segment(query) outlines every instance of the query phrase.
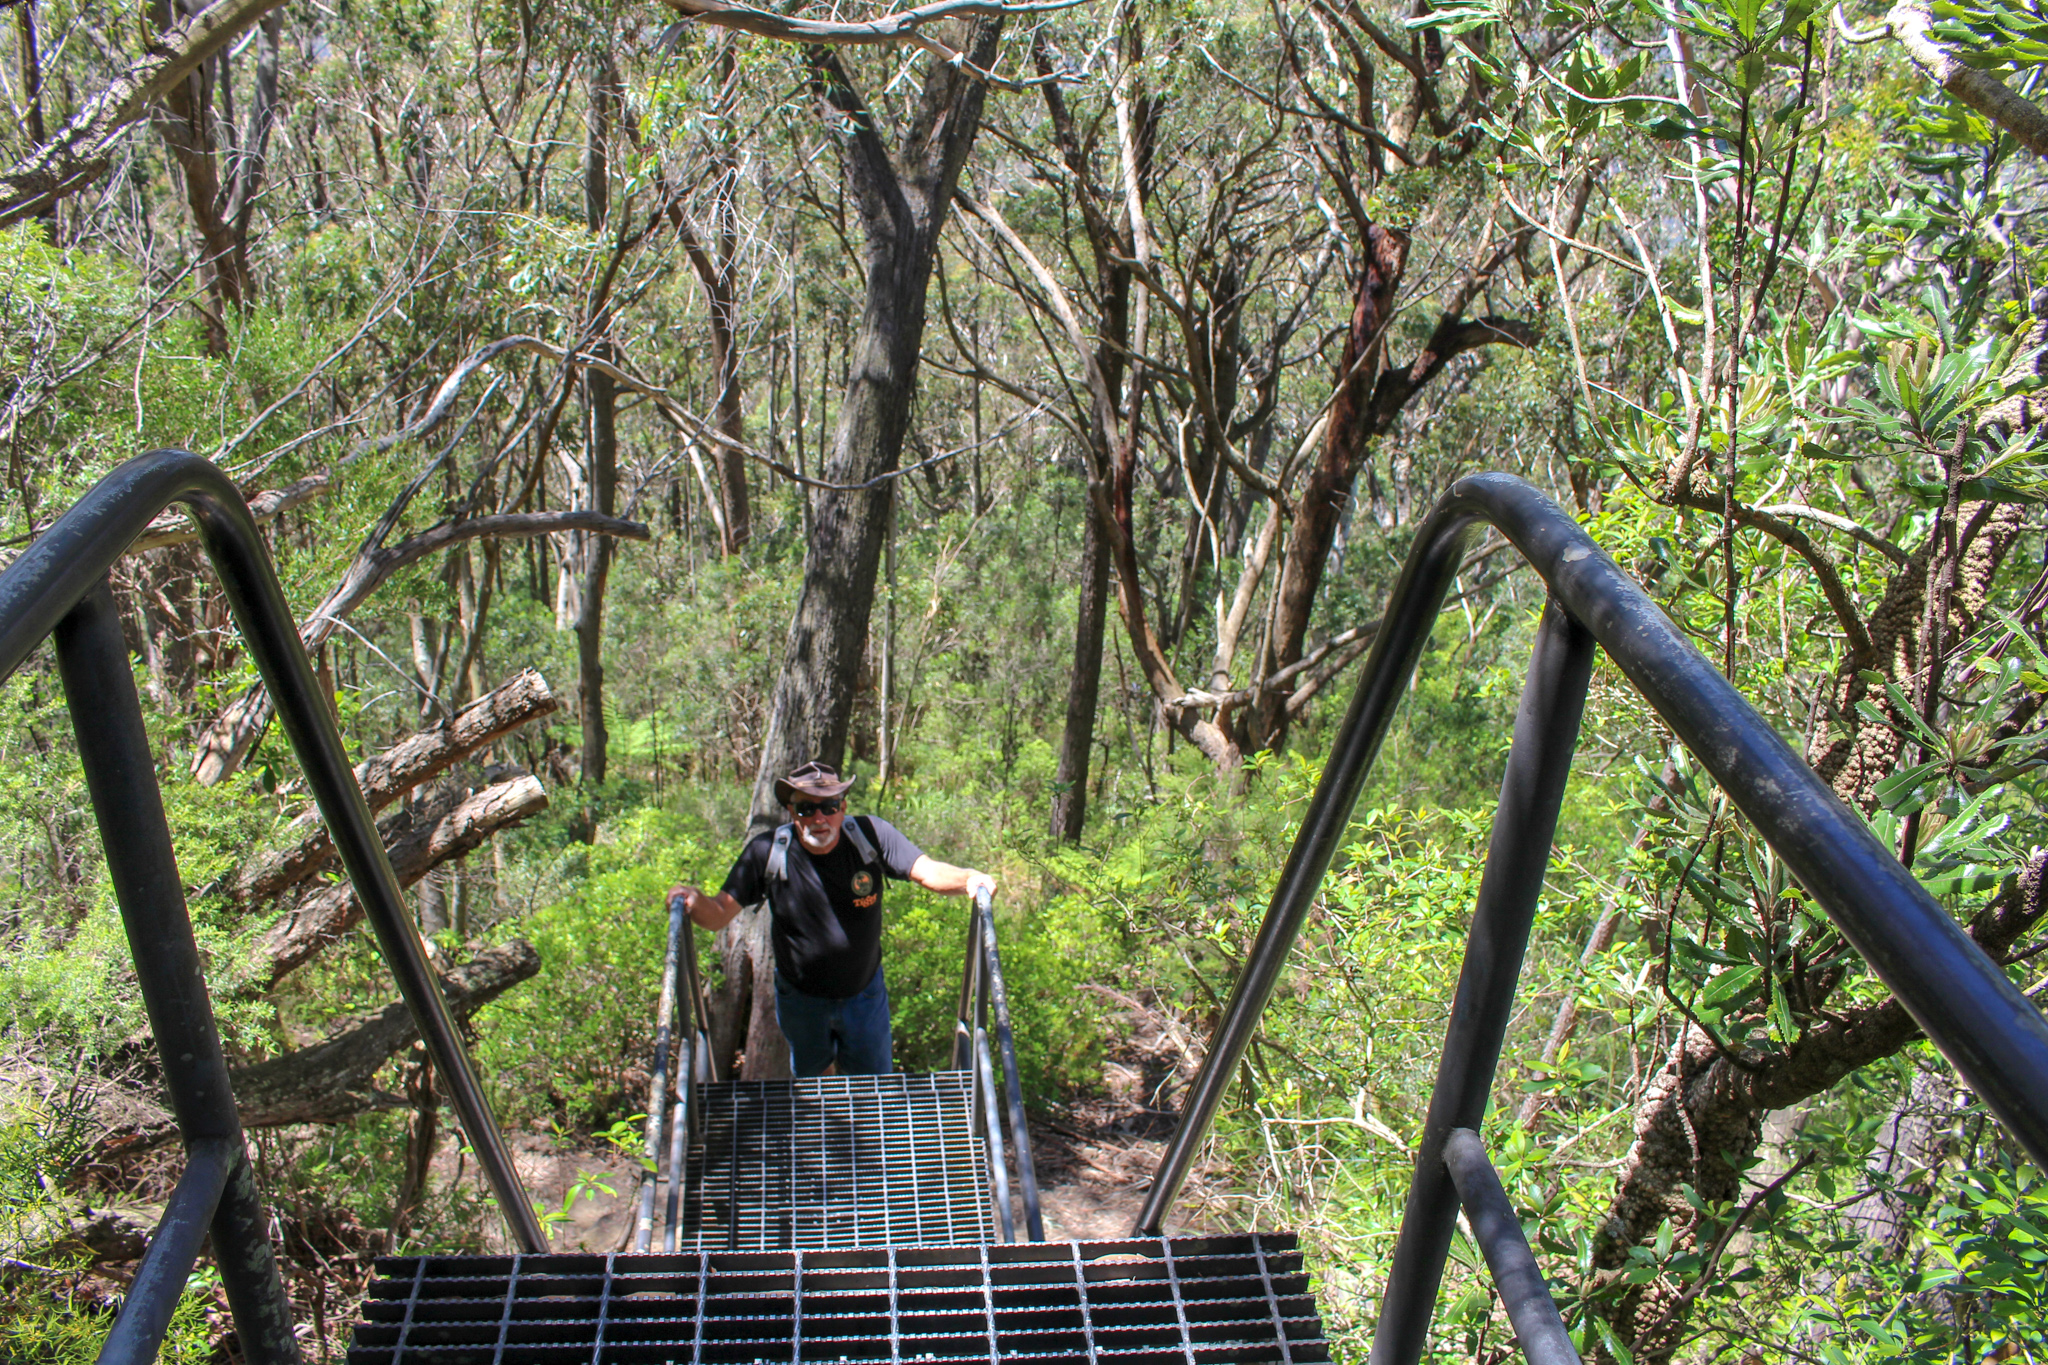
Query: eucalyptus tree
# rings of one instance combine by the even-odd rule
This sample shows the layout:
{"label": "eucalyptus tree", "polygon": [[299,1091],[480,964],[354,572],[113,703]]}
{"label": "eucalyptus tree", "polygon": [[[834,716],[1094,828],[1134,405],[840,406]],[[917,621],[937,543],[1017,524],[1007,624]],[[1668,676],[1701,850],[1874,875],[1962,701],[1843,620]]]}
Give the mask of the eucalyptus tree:
{"label": "eucalyptus tree", "polygon": [[[1006,18],[1014,7],[992,3],[940,3],[858,24],[824,23],[738,7],[677,1],[676,9],[703,22],[798,44],[805,85],[829,134],[858,224],[865,281],[859,320],[848,347],[846,381],[830,449],[809,489],[809,525],[802,583],[770,706],[753,800],[752,827],[765,828],[779,818],[773,783],[807,758],[841,765],[853,711],[856,676],[866,648],[889,506],[909,422],[925,328],[927,290],[940,237],[962,168],[975,144]],[[750,1075],[778,1075],[788,1062],[774,1040],[772,975],[765,907],[758,907],[725,931],[727,980],[743,984],[731,1009],[749,1018],[746,1053]],[[881,46],[890,61],[899,43],[924,50],[922,79],[909,97],[865,94],[844,52]]]}
{"label": "eucalyptus tree", "polygon": [[[1413,445],[1425,426],[1410,409],[1444,374],[1461,393],[1483,369],[1485,347],[1535,345],[1542,300],[1525,290],[1519,315],[1478,311],[1506,290],[1533,234],[1489,197],[1473,156],[1514,113],[1507,93],[1419,31],[1399,40],[1361,10],[1315,6],[1272,23],[1214,14],[1194,23],[1128,6],[1100,36],[1061,35],[1067,49],[1116,54],[1100,83],[1047,99],[1047,127],[1007,138],[1031,169],[1030,184],[1010,187],[1023,228],[993,196],[975,208],[1013,264],[985,263],[1052,324],[1050,363],[1089,463],[1089,483],[1126,637],[1161,719],[1227,773],[1248,753],[1283,743],[1289,720],[1371,642],[1370,622],[1348,623],[1311,649],[1322,584],[1345,527],[1371,535],[1353,490],[1364,473],[1383,532],[1427,502],[1428,488],[1411,488],[1412,456],[1389,458],[1396,501],[1390,505],[1369,456]],[[1078,237],[1093,268],[1079,280],[1057,268]],[[1088,677],[1091,644],[1085,627],[1077,635],[1076,680]],[[1563,45],[1531,29],[1540,62],[1556,62]],[[1431,268],[1411,278],[1407,258],[1419,233]]]}

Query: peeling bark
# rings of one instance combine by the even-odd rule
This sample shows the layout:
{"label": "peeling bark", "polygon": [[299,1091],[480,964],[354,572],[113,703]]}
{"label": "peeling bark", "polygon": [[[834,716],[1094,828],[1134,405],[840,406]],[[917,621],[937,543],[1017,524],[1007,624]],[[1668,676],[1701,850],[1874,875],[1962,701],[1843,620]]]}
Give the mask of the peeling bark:
{"label": "peeling bark", "polygon": [[[376,1089],[376,1072],[420,1037],[407,1005],[397,1000],[324,1042],[230,1072],[230,1081],[245,1129],[311,1123],[335,1123],[371,1109],[407,1106],[408,1100]],[[513,986],[538,974],[542,963],[536,950],[521,938],[487,950],[441,976],[441,986],[452,1017],[463,1022]],[[95,1155],[102,1161],[153,1147],[177,1138],[176,1122],[168,1116],[115,1129],[100,1142]]]}
{"label": "peeling bark", "polygon": [[[430,822],[423,821],[389,846],[390,862],[401,886],[411,886],[434,867],[472,851],[492,835],[548,808],[548,796],[537,779],[528,775],[495,785],[465,798]],[[242,993],[266,991],[361,921],[364,913],[351,885],[344,884],[310,893],[255,943],[241,988]]]}
{"label": "peeling bark", "polygon": [[[355,768],[355,776],[372,811],[385,808],[405,792],[431,781],[460,761],[531,721],[559,710],[560,704],[538,672],[529,668],[443,722],[411,736]],[[316,811],[309,811],[292,824],[310,831],[291,847],[261,856],[237,872],[226,889],[233,900],[254,905],[275,897],[317,873],[332,855],[332,840]]]}
{"label": "peeling bark", "polygon": [[[1905,742],[1896,730],[1870,723],[1856,712],[1857,705],[1866,699],[1901,725],[1882,686],[1874,687],[1860,675],[1870,670],[1902,683],[1913,678],[1925,665],[1921,644],[1932,545],[1920,547],[1888,582],[1886,593],[1868,619],[1869,653],[1846,652],[1838,666],[1826,713],[1827,726],[1818,728],[1806,760],[1846,800],[1868,806],[1870,789],[1891,774]],[[1964,639],[1982,616],[1996,571],[2024,526],[2024,508],[2013,503],[1986,509],[1980,503],[1960,509],[1965,525],[1985,513],[1982,529],[1965,549],[1945,635],[1950,640]]]}

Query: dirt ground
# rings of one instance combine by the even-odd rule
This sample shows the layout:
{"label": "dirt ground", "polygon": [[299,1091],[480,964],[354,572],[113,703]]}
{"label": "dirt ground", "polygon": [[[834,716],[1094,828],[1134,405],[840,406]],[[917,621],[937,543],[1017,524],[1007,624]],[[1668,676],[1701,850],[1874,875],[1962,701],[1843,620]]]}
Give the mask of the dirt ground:
{"label": "dirt ground", "polygon": [[[621,1248],[631,1227],[640,1169],[639,1161],[605,1146],[563,1147],[546,1135],[523,1134],[510,1137],[515,1167],[531,1198],[550,1212],[550,1244],[558,1252],[608,1252]],[[501,1224],[493,1219],[484,1239],[490,1250],[508,1252],[514,1249]],[[436,1159],[435,1177],[444,1181],[455,1174],[453,1149],[445,1149]],[[580,1182],[586,1193],[569,1205],[563,1218],[554,1219]],[[595,1187],[600,1181],[611,1193]]]}
{"label": "dirt ground", "polygon": [[1031,1128],[1047,1236],[1050,1240],[1101,1240],[1128,1238],[1175,1121],[1181,1100],[1200,1060],[1199,1047],[1173,1016],[1158,1007],[1157,1001],[1090,985],[1112,1008],[1100,1089],[1071,1100],[1052,1114],[1033,1118]]}

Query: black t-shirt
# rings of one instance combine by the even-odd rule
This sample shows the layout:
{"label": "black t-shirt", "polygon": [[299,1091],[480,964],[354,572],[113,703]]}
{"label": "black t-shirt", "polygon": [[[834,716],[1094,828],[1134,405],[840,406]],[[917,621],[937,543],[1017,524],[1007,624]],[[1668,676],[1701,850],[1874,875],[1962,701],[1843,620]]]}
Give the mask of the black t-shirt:
{"label": "black t-shirt", "polygon": [[905,881],[922,852],[888,822],[875,817],[855,817],[879,857],[880,868],[867,868],[843,826],[838,844],[827,855],[811,855],[794,833],[789,841],[785,879],[770,883],[766,870],[774,836],[772,831],[750,840],[726,878],[722,890],[744,906],[768,897],[772,902],[771,934],[777,969],[790,986],[807,995],[844,999],[859,994],[872,980],[879,966],[882,916],[880,873]]}

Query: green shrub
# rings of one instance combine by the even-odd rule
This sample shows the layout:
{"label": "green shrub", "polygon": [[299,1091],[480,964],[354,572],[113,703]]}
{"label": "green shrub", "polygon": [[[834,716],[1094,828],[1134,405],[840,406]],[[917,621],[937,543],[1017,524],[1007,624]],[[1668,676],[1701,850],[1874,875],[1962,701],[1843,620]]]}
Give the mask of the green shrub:
{"label": "green shrub", "polygon": [[[26,1095],[0,1116],[0,1258],[0,1361],[8,1365],[85,1365],[95,1359],[114,1318],[102,1300],[81,1288],[86,1259],[58,1247],[68,1210],[62,1187],[75,1164],[87,1153],[92,1132],[91,1098],[81,1090],[50,1097]],[[159,1359],[167,1365],[195,1365],[211,1356],[205,1314],[215,1273],[207,1266],[197,1274],[173,1316]]]}
{"label": "green shrub", "polygon": [[601,1128],[645,1103],[628,1083],[628,1073],[650,1067],[667,928],[663,892],[687,869],[711,865],[701,836],[672,812],[644,806],[605,822],[596,845],[576,850],[588,865],[563,898],[530,916],[506,923],[505,931],[532,941],[542,960],[541,976],[510,991],[483,1016],[476,1060],[507,1123],[547,1116],[578,1129]]}
{"label": "green shrub", "polygon": [[[1103,1011],[1100,997],[1083,988],[1110,967],[1111,942],[1096,911],[1080,897],[1059,895],[1033,910],[997,914],[999,946],[1026,1104],[1041,1107],[1064,1092],[1094,1084],[1099,1075]],[[961,897],[938,897],[899,889],[884,932],[884,966],[891,997],[896,1067],[917,1073],[947,1067],[965,958],[969,903]]]}

